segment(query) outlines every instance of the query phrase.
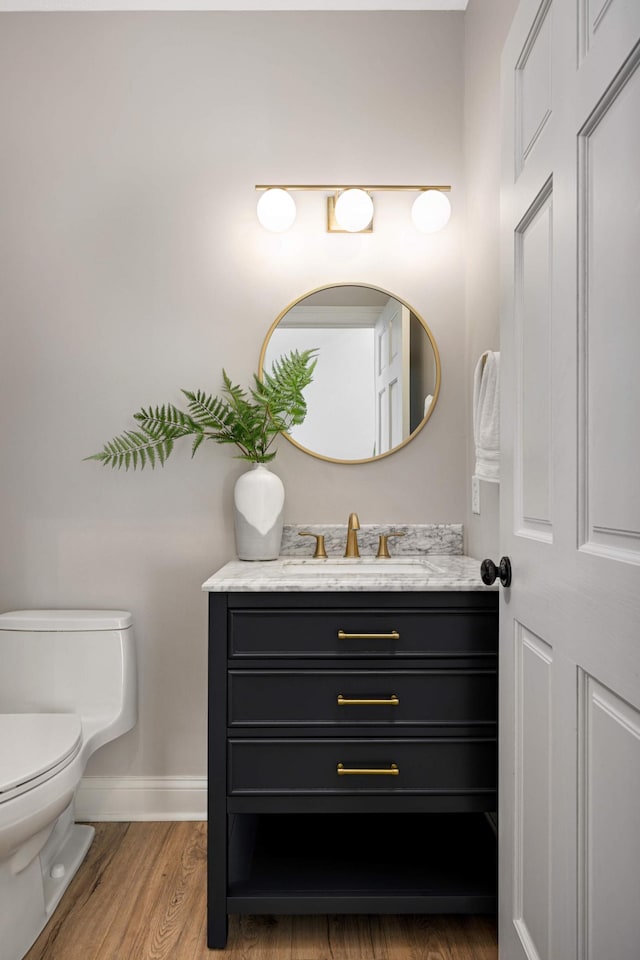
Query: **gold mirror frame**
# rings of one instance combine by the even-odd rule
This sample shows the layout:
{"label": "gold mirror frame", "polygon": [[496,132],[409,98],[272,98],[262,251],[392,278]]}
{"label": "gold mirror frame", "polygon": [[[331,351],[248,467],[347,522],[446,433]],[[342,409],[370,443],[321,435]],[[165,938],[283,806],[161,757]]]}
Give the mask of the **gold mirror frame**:
{"label": "gold mirror frame", "polygon": [[407,301],[382,287],[360,282],[340,282],[319,286],[309,291],[294,300],[283,309],[269,328],[260,353],[258,371],[258,377],[262,380],[266,354],[271,337],[281,321],[290,310],[311,296],[322,291],[343,287],[357,287],[374,290],[396,300],[407,308],[423,328],[434,354],[436,377],[433,399],[427,412],[418,425],[402,442],[389,450],[371,457],[356,459],[339,459],[318,453],[304,446],[287,433],[282,434],[291,444],[303,452],[318,459],[333,463],[349,465],[375,462],[396,453],[412,441],[428,422],[436,406],[440,390],[441,378],[441,367],[439,351],[431,330],[423,318]]}

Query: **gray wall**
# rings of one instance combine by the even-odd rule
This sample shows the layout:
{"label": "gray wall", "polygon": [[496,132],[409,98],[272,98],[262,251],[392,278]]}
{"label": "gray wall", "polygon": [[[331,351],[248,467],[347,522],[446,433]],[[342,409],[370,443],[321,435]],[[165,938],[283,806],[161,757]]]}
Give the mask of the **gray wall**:
{"label": "gray wall", "polygon": [[[426,319],[440,347],[443,377],[439,403],[427,426],[406,449],[376,464],[351,467],[319,462],[282,441],[274,467],[285,483],[287,522],[343,521],[355,509],[363,522],[461,521],[467,508],[468,371],[464,353],[491,344],[466,330],[464,293],[463,14],[5,14],[0,19],[0,307],[2,319],[2,484],[0,609],[37,606],[123,607],[133,610],[139,647],[141,714],[137,730],[100,752],[89,767],[92,774],[127,776],[202,775],[205,769],[206,669],[206,600],[199,585],[234,554],[231,506],[233,483],[245,468],[227,447],[202,448],[192,463],[187,448],[178,451],[164,470],[125,475],[81,460],[130,424],[130,414],[141,405],[180,400],[179,387],[217,390],[223,364],[236,380],[248,381],[270,323],[286,304],[313,287],[335,281],[372,282],[402,296]],[[257,224],[255,182],[337,182],[451,182],[454,218],[442,234],[422,237],[409,223],[410,195],[378,195],[376,232],[370,236],[328,236],[321,195],[299,195],[297,225],[282,237],[268,234]]]}
{"label": "gray wall", "polygon": [[465,29],[464,52],[465,73],[464,92],[464,132],[465,178],[467,194],[465,302],[467,374],[465,379],[468,413],[465,518],[466,551],[473,556],[499,558],[498,525],[500,485],[488,482],[480,481],[480,516],[471,513],[471,479],[475,464],[472,421],[472,393],[473,375],[478,358],[486,349],[499,350],[500,302],[499,269],[500,112],[500,55],[518,0],[470,0],[464,19]]}

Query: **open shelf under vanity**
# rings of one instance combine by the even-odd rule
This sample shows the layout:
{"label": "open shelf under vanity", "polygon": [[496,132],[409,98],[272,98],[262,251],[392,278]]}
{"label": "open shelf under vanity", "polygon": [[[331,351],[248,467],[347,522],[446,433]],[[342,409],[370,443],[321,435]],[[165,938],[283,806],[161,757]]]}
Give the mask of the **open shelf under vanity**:
{"label": "open shelf under vanity", "polygon": [[232,913],[478,913],[493,912],[496,907],[496,844],[492,822],[482,813],[447,814],[309,813],[301,814],[236,814],[230,818],[228,911]]}

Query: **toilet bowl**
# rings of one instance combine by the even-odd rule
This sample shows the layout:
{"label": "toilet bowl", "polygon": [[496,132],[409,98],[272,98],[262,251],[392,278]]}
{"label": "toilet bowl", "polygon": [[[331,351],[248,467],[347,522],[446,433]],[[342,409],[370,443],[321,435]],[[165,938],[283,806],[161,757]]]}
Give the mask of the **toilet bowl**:
{"label": "toilet bowl", "polygon": [[74,822],[74,796],[89,757],[101,746],[133,728],[137,714],[136,660],[131,614],[124,611],[78,610],[14,611],[0,615],[0,939],[2,960],[21,960],[44,927],[89,849],[95,830]]}

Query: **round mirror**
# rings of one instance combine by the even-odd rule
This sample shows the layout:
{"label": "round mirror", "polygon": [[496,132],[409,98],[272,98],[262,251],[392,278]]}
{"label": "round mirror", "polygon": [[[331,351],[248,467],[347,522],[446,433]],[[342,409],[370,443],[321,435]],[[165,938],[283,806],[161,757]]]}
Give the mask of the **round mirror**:
{"label": "round mirror", "polygon": [[427,422],[436,404],[440,386],[440,361],[436,343],[424,320],[406,302],[382,289],[361,284],[337,284],[317,289],[295,301],[278,316],[268,333],[260,355],[259,371],[270,370],[274,360],[292,350],[318,349],[318,358],[313,381],[305,390],[308,412],[304,423],[285,436],[305,452],[322,459],[346,463],[362,463],[388,456],[410,441]]}

